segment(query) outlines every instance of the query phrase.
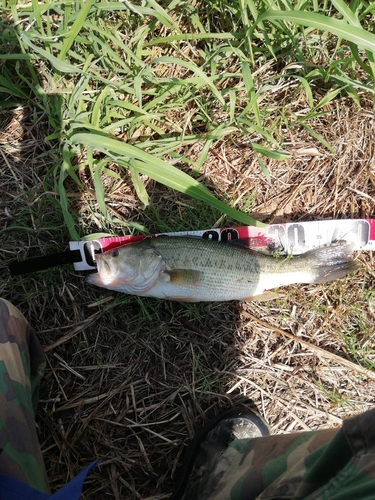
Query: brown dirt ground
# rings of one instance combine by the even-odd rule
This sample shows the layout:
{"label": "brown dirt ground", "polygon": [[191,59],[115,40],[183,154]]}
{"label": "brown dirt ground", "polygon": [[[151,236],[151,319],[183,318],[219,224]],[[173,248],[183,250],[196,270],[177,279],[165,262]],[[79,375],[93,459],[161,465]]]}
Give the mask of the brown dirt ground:
{"label": "brown dirt ground", "polygon": [[[45,176],[56,160],[45,143],[46,119],[42,115],[36,125],[31,118],[33,110],[22,109],[1,115],[0,150],[0,245],[1,263],[0,295],[16,303],[37,331],[47,352],[47,371],[41,389],[37,423],[51,487],[59,487],[95,458],[101,463],[87,479],[84,498],[166,499],[173,489],[183,452],[194,433],[212,416],[229,407],[253,400],[266,418],[273,434],[340,426],[344,418],[373,407],[375,398],[374,373],[361,369],[374,363],[374,257],[370,252],[357,254],[362,269],[355,275],[326,285],[286,287],[277,301],[190,305],[125,296],[87,286],[82,275],[67,267],[32,275],[10,278],[6,265],[11,260],[65,249],[68,239],[58,208],[46,199],[57,199],[52,184],[44,185]],[[236,205],[264,221],[370,217],[374,214],[374,117],[369,99],[362,95],[362,110],[343,97],[325,108],[326,114],[315,121],[313,129],[333,145],[334,153],[327,150],[302,129],[284,133],[284,150],[291,152],[291,160],[280,162],[266,159],[272,182],[268,183],[256,163],[251,148],[243,138],[233,136],[213,145],[201,173],[206,183],[219,198],[237,199]],[[110,214],[123,221],[142,223],[152,231],[164,230],[159,221],[172,229],[192,229],[194,212],[202,219],[202,205],[144,179],[153,206],[143,210],[125,174],[120,181],[105,178]],[[86,187],[83,193],[69,186],[70,201],[80,218],[80,230],[87,235],[107,227],[93,196],[89,177],[79,172]],[[207,227],[228,222],[212,210],[206,209]],[[198,144],[184,152],[195,160],[203,145]],[[126,233],[126,225],[114,222],[111,227]]]}

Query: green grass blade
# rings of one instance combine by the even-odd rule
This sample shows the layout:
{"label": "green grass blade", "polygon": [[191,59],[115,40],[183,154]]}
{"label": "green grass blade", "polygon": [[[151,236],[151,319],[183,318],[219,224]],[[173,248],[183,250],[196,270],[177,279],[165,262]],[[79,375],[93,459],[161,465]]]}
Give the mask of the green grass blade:
{"label": "green grass blade", "polygon": [[71,153],[68,147],[64,146],[62,151],[63,161],[59,174],[57,182],[55,180],[55,189],[59,194],[60,204],[65,223],[69,232],[70,236],[73,240],[79,240],[79,234],[75,228],[75,224],[69,210],[69,205],[67,196],[64,184],[66,178],[67,172],[71,166]]}
{"label": "green grass blade", "polygon": [[177,181],[175,184],[173,177],[166,178],[166,176],[162,174],[161,175],[152,168],[152,165],[147,164],[138,160],[134,160],[134,165],[139,171],[139,172],[147,175],[157,181],[162,183],[167,186],[180,191],[198,200],[203,201],[208,204],[226,214],[232,218],[244,224],[262,227],[265,225],[264,224],[249,216],[229,206],[216,198],[206,189],[202,189],[202,185],[198,183],[191,183],[193,179],[188,176],[188,181],[186,185],[179,175]]}
{"label": "green grass blade", "polygon": [[127,159],[136,159],[142,161],[151,165],[155,172],[152,178],[164,184],[168,185],[169,182],[173,183],[173,187],[178,190],[183,192],[188,189],[191,185],[195,187],[208,195],[211,195],[207,188],[201,185],[195,180],[183,172],[179,170],[163,160],[152,155],[136,147],[124,142],[97,134],[77,133],[71,139],[72,144],[80,144],[94,147],[101,151],[106,153],[113,157],[121,156]]}
{"label": "green grass blade", "polygon": [[128,164],[128,167],[132,180],[136,193],[139,199],[142,203],[143,204],[143,208],[147,207],[150,203],[148,194],[144,184],[143,184],[142,180],[138,171],[134,166],[132,161],[130,160]]}
{"label": "green grass blade", "polygon": [[174,57],[162,56],[151,61],[151,65],[160,63],[173,64],[178,66],[182,66],[188,69],[197,75],[201,80],[203,82],[212,90],[212,92],[222,105],[225,106],[226,104],[221,94],[217,89],[212,80],[197,66],[190,62],[179,59]]}
{"label": "green grass blade", "polygon": [[375,89],[367,84],[367,85],[360,81],[352,79],[342,72],[338,74],[333,76],[332,79],[337,82],[340,86],[346,89],[347,85],[356,87],[354,88],[361,89],[372,94],[373,95],[375,95]]}
{"label": "green grass blade", "polygon": [[[300,11],[278,11],[270,10],[259,16],[256,24],[264,20],[275,21],[285,20],[289,23],[292,22],[324,31],[332,33],[345,40],[350,41],[363,48],[375,53],[375,35],[359,27],[350,25],[342,20],[335,19],[330,17],[315,13]],[[254,25],[252,29],[256,28]]]}
{"label": "green grass blade", "polygon": [[325,106],[333,100],[343,89],[341,87],[327,93],[320,101],[316,106],[315,109],[317,110]]}
{"label": "green grass blade", "polygon": [[267,148],[256,143],[252,143],[252,148],[253,146],[254,151],[263,155],[264,156],[274,159],[278,161],[282,161],[286,160],[290,158],[290,154],[284,152],[271,150]]}
{"label": "green grass blade", "polygon": [[256,121],[258,126],[261,127],[261,122],[260,113],[257,100],[257,94],[255,90],[254,84],[250,68],[248,63],[244,62],[241,65],[241,69],[245,86],[248,96],[250,105],[253,110]]}
{"label": "green grass blade", "polygon": [[67,33],[59,54],[57,59],[61,60],[65,59],[66,55],[70,49],[82,27],[92,6],[96,0],[87,0],[84,2],[81,1],[81,7],[77,16],[72,26]]}
{"label": "green grass blade", "polygon": [[202,40],[206,39],[211,40],[217,39],[218,40],[226,40],[239,39],[243,37],[243,33],[187,33],[183,34],[172,35],[167,37],[163,37],[153,38],[149,41],[144,43],[145,47],[151,46],[168,43],[175,41],[189,41]]}
{"label": "green grass blade", "polygon": [[358,19],[354,13],[349,7],[346,3],[341,0],[332,0],[332,3],[334,6],[347,22],[355,26],[361,27],[361,25]]}
{"label": "green grass blade", "polygon": [[269,184],[271,184],[271,180],[270,173],[268,169],[262,159],[258,154],[256,154],[257,160],[260,166],[263,173]]}
{"label": "green grass blade", "polygon": [[107,208],[105,202],[105,193],[103,184],[101,176],[102,167],[105,166],[106,162],[105,160],[95,161],[93,157],[93,149],[94,148],[90,147],[87,152],[87,161],[94,184],[96,198],[100,209],[105,217],[108,218],[108,213]]}
{"label": "green grass blade", "polygon": [[161,23],[175,30],[179,33],[181,33],[181,31],[179,27],[162,6],[154,0],[147,0],[147,3],[151,6],[154,11],[154,14]]}
{"label": "green grass blade", "polygon": [[335,150],[333,146],[326,141],[323,136],[319,134],[308,125],[306,123],[302,122],[301,121],[301,125],[308,131],[311,136],[315,138],[330,151],[330,152],[335,153]]}
{"label": "green grass blade", "polygon": [[21,60],[32,61],[32,56],[29,54],[0,54],[0,60]]}
{"label": "green grass blade", "polygon": [[[128,45],[122,42],[117,33],[110,33],[105,29],[93,23],[86,19],[84,24],[84,28],[93,33],[96,32],[102,36],[104,40],[107,40],[107,49],[111,46],[116,48],[118,52],[122,52],[128,56],[129,58],[133,59],[135,64],[140,67],[144,67],[145,63],[130,49]],[[96,4],[97,9],[99,4]]]}
{"label": "green grass blade", "polygon": [[110,91],[109,87],[104,87],[103,91],[101,92],[96,100],[92,110],[91,120],[91,124],[95,127],[99,128],[100,126],[100,113],[101,107],[106,99],[110,93]]}
{"label": "green grass blade", "polygon": [[229,89],[228,93],[229,95],[229,119],[231,123],[233,123],[235,119],[236,101],[236,93],[235,89]]}
{"label": "green grass blade", "polygon": [[84,145],[93,147],[109,155],[119,163],[127,167],[131,159],[132,165],[140,172],[147,175],[154,180],[209,204],[225,213],[231,217],[245,224],[259,226],[264,226],[253,218],[227,205],[223,202],[215,198],[210,191],[193,178],[164,161],[129,144],[97,134],[77,133],[70,138],[73,145]]}
{"label": "green grass blade", "polygon": [[0,76],[0,92],[15,96],[22,98],[27,98],[27,95],[19,88],[14,85],[14,83],[5,78],[1,75]]}
{"label": "green grass blade", "polygon": [[314,101],[312,91],[310,86],[306,78],[303,77],[298,75],[295,75],[294,77],[301,82],[301,83],[305,90],[307,99],[308,99],[309,105],[311,109],[314,107]]}
{"label": "green grass blade", "polygon": [[198,174],[200,171],[204,162],[206,161],[208,153],[212,144],[213,140],[214,139],[208,139],[204,145],[204,146],[196,162],[194,170],[194,174]]}
{"label": "green grass blade", "polygon": [[73,74],[82,72],[78,68],[64,61],[59,60],[59,59],[46,50],[42,48],[37,46],[27,37],[25,33],[20,36],[22,42],[30,48],[37,54],[41,56],[50,62],[53,67],[58,71],[62,73],[73,73]]}

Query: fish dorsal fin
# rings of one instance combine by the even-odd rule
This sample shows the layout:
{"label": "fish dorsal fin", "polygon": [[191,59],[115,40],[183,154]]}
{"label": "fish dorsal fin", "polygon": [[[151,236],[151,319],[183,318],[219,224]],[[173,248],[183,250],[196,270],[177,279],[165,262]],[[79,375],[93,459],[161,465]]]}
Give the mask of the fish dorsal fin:
{"label": "fish dorsal fin", "polygon": [[199,283],[201,276],[201,272],[196,270],[188,269],[172,269],[170,270],[165,270],[163,273],[163,280],[170,283],[174,285],[189,286],[195,286]]}
{"label": "fish dorsal fin", "polygon": [[223,241],[220,242],[220,243],[225,245],[232,246],[240,247],[240,248],[252,251],[255,251],[249,247],[249,239],[247,238],[237,238],[239,239],[234,239]]}

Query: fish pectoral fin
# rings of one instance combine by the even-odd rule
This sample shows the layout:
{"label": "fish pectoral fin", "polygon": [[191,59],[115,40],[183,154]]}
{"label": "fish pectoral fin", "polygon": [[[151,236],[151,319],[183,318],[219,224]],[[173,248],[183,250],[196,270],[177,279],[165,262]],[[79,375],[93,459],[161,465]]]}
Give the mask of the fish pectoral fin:
{"label": "fish pectoral fin", "polygon": [[186,269],[174,269],[170,270],[165,270],[163,273],[163,278],[165,281],[175,285],[195,286],[199,283],[201,276],[201,272],[196,270]]}
{"label": "fish pectoral fin", "polygon": [[280,295],[274,292],[270,291],[266,291],[261,294],[247,298],[246,300],[251,301],[257,301],[255,302],[261,301],[274,300],[280,297]]}

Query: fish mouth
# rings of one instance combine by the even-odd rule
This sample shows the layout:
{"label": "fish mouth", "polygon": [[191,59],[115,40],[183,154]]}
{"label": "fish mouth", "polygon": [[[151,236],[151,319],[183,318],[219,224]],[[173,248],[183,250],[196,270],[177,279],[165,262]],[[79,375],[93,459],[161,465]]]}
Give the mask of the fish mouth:
{"label": "fish mouth", "polygon": [[102,286],[103,283],[99,274],[100,273],[93,273],[86,276],[86,282],[90,284],[98,286]]}
{"label": "fish mouth", "polygon": [[97,254],[96,259],[98,273],[93,273],[87,276],[86,279],[87,282],[98,286],[106,286],[112,284],[115,280],[110,266],[107,261]]}

